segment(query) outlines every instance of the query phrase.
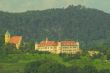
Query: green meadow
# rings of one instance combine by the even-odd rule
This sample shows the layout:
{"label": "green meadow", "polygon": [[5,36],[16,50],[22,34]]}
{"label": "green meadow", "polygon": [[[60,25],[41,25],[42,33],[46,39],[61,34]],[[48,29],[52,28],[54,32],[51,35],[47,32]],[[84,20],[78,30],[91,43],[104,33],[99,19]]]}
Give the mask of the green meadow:
{"label": "green meadow", "polygon": [[93,60],[86,56],[81,56],[81,58],[79,59],[66,60],[62,57],[58,55],[52,54],[36,54],[38,53],[34,54],[30,54],[29,53],[25,54],[8,54],[7,56],[0,58],[0,73],[16,73],[18,72],[23,73],[25,67],[27,66],[25,65],[31,62],[36,61],[40,59],[47,59],[59,62],[59,63],[64,65],[68,67],[73,65],[77,66],[81,66],[82,67],[86,65],[92,65],[96,67],[96,68],[100,70],[101,69],[110,69],[110,61],[108,61],[101,59],[95,59]]}

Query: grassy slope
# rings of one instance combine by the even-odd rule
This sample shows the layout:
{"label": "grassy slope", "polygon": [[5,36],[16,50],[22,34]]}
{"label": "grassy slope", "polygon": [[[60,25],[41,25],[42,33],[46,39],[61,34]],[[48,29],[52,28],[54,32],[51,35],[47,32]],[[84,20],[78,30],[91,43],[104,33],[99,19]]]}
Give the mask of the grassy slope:
{"label": "grassy slope", "polygon": [[100,60],[96,59],[98,60],[92,60],[92,61],[88,58],[87,57],[83,57],[79,60],[64,61],[64,59],[57,55],[49,54],[10,54],[12,55],[7,55],[9,56],[2,58],[4,59],[0,59],[0,73],[14,73],[19,70],[21,72],[23,72],[23,70],[26,64],[30,62],[35,61],[39,59],[47,59],[54,60],[58,62],[67,66],[75,65],[79,65],[83,67],[83,66],[87,64],[91,64],[95,66],[99,69],[105,69],[103,68],[110,69],[110,62],[108,62]]}

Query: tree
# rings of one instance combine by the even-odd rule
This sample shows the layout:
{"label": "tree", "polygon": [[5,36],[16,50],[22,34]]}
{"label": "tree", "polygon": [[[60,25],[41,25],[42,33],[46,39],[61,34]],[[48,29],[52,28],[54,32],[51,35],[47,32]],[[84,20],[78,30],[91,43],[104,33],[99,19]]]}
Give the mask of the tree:
{"label": "tree", "polygon": [[87,65],[83,67],[82,72],[83,73],[98,73],[97,69],[93,66],[91,65]]}
{"label": "tree", "polygon": [[34,41],[30,40],[31,41],[23,42],[20,48],[21,51],[25,53],[30,52],[31,53],[35,53],[35,45]]}
{"label": "tree", "polygon": [[38,71],[39,66],[47,61],[45,60],[37,60],[39,61],[32,62],[26,65],[25,70],[24,68],[24,73],[37,73]]}
{"label": "tree", "polygon": [[66,68],[64,68],[66,67],[62,65],[53,61],[49,62],[48,62],[41,65],[38,69],[38,73],[65,73]]}
{"label": "tree", "polygon": [[103,69],[98,72],[100,73],[110,73],[110,70],[108,69]]}
{"label": "tree", "polygon": [[62,65],[54,61],[52,61],[44,59],[45,60],[39,60],[35,62],[32,62],[26,65],[26,67],[24,71],[24,73],[65,73],[65,68],[66,70],[65,66]]}
{"label": "tree", "polygon": [[82,69],[78,66],[74,66],[67,68],[67,73],[82,73]]}

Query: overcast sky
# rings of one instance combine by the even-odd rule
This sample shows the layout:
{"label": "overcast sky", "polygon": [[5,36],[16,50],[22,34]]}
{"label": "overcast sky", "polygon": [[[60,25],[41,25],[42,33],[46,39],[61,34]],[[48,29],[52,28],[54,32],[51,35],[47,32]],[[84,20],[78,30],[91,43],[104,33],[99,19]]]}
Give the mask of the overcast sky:
{"label": "overcast sky", "polygon": [[69,5],[73,5],[71,4],[76,5],[81,4],[86,6],[86,7],[99,9],[104,11],[110,13],[110,0],[0,0],[0,10],[4,11],[13,12],[23,12],[29,10],[42,10],[52,8],[58,8],[67,7]]}

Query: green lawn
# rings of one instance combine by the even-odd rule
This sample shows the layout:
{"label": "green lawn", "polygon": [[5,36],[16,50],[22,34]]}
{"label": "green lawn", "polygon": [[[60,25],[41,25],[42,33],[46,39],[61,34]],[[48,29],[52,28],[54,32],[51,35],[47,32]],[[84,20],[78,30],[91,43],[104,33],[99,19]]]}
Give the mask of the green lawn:
{"label": "green lawn", "polygon": [[24,66],[27,64],[21,63],[0,63],[0,66],[2,66],[0,69],[0,73],[15,73],[19,70],[21,72],[23,72]]}
{"label": "green lawn", "polygon": [[8,56],[1,59],[0,60],[0,73],[17,73],[15,72],[20,71],[20,73],[22,73],[27,63],[41,59],[48,59],[56,61],[67,66],[78,65],[78,66],[82,66],[82,67],[87,64],[90,64],[96,66],[97,69],[105,69],[103,68],[108,69],[110,69],[110,62],[106,61],[103,61],[99,59],[93,60],[91,60],[87,57],[81,57],[81,59],[77,59],[68,61],[66,61],[58,55],[50,54],[12,54],[8,55]]}

